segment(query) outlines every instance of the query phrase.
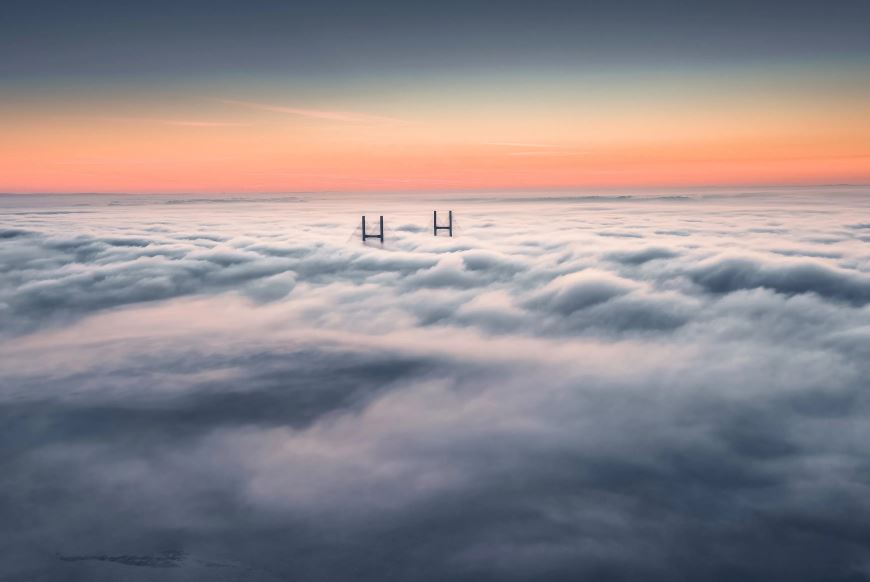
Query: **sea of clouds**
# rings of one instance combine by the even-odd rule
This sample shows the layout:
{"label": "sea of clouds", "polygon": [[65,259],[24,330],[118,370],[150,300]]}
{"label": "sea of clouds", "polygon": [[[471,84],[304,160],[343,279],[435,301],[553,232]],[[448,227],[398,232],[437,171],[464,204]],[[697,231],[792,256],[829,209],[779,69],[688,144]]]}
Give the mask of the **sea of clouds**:
{"label": "sea of clouds", "polygon": [[[870,195],[858,189],[647,196],[455,196],[451,198],[308,195],[244,198],[97,196],[0,198],[0,580],[391,580],[406,581],[571,580],[865,580],[870,574]],[[386,243],[359,242],[359,215],[386,220]],[[432,211],[455,211],[455,237],[432,237]]]}

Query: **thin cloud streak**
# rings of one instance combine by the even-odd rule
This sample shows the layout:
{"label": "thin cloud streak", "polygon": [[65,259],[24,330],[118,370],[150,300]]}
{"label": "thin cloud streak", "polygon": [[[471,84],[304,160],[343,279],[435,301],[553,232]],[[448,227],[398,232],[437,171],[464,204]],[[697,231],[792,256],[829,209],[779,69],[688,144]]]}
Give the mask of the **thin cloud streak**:
{"label": "thin cloud streak", "polygon": [[523,148],[533,150],[531,151],[515,151],[507,152],[507,155],[521,157],[564,157],[588,155],[588,151],[567,150],[562,146],[554,144],[511,142],[485,142],[485,145],[507,148]]}
{"label": "thin cloud streak", "polygon": [[260,110],[293,115],[314,119],[320,119],[352,123],[379,124],[406,124],[406,120],[384,116],[372,115],[358,112],[323,110],[292,107],[237,100],[221,100],[222,103]]}
{"label": "thin cloud streak", "polygon": [[106,121],[134,122],[139,123],[147,123],[171,126],[186,127],[199,127],[203,128],[220,127],[247,127],[252,124],[244,122],[226,121],[185,119],[172,119],[160,118],[138,117],[107,117],[102,119]]}
{"label": "thin cloud streak", "polygon": [[485,145],[497,146],[502,147],[512,147],[535,148],[557,148],[561,146],[553,144],[527,143],[519,142],[485,142]]}
{"label": "thin cloud streak", "polygon": [[205,121],[183,120],[157,120],[162,124],[167,125],[189,127],[239,127],[250,126],[250,123],[226,122]]}
{"label": "thin cloud streak", "polygon": [[589,152],[581,151],[569,151],[558,150],[554,151],[528,151],[510,152],[507,154],[511,156],[530,157],[546,157],[579,156],[588,155]]}

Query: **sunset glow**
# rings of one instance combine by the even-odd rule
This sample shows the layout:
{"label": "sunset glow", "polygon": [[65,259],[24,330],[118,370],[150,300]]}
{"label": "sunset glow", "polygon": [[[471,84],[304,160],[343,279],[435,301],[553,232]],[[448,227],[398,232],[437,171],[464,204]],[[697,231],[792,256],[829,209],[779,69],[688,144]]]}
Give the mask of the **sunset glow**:
{"label": "sunset glow", "polygon": [[476,190],[679,185],[864,183],[870,181],[870,62],[862,53],[802,57],[769,56],[737,62],[707,62],[669,55],[667,65],[653,69],[628,61],[607,63],[606,53],[588,52],[576,60],[538,57],[533,66],[506,67],[511,40],[499,37],[489,40],[507,52],[486,64],[409,66],[405,63],[368,62],[369,72],[344,73],[347,63],[325,65],[319,73],[273,65],[242,73],[222,64],[190,69],[186,77],[169,68],[155,84],[152,70],[87,73],[74,80],[55,70],[0,86],[0,192],[235,192]]}

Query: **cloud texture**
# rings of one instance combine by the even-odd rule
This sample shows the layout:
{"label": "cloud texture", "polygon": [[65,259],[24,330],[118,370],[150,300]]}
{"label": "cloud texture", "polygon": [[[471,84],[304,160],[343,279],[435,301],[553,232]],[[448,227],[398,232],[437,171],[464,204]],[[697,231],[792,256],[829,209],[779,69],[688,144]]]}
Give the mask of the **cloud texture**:
{"label": "cloud texture", "polygon": [[[0,233],[0,537],[2,580],[706,580],[861,580],[870,577],[870,397],[870,267],[864,194],[832,196],[804,196],[524,199],[401,201],[319,198],[170,201],[158,198],[5,198]],[[387,218],[387,243],[362,245],[354,231],[362,211]],[[454,208],[457,237],[431,237],[431,208]]]}

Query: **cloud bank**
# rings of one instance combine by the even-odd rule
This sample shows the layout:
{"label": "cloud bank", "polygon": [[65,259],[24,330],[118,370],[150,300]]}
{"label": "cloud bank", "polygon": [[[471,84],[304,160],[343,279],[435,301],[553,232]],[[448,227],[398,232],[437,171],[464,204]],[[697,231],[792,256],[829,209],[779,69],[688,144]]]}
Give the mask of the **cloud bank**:
{"label": "cloud bank", "polygon": [[[354,200],[328,198],[163,204],[161,199],[122,199],[9,200],[0,233],[0,542],[5,547],[0,576],[12,580],[340,580],[861,580],[870,576],[870,464],[864,451],[870,429],[870,256],[856,210],[868,210],[868,198],[788,198],[592,199],[401,202],[385,199],[357,211]],[[353,232],[363,211],[387,216],[387,244],[360,244]],[[431,237],[431,204],[455,209],[457,237]]]}

